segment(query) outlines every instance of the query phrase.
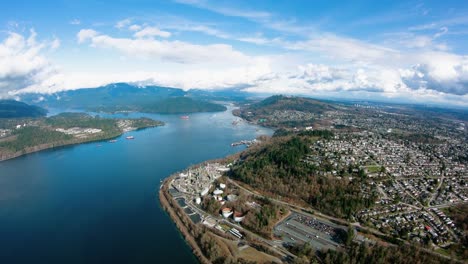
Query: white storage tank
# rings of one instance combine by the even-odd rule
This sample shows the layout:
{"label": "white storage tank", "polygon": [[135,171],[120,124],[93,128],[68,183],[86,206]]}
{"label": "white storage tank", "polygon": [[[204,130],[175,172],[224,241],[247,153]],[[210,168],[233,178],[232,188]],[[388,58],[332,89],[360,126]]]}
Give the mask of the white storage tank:
{"label": "white storage tank", "polygon": [[208,186],[207,188],[203,189],[200,194],[202,196],[206,196],[204,195],[208,194],[209,190]]}
{"label": "white storage tank", "polygon": [[240,222],[244,220],[245,216],[245,215],[238,211],[235,211],[234,214],[233,218],[235,222]]}
{"label": "white storage tank", "polygon": [[219,189],[217,189],[212,193],[215,195],[219,195],[223,193],[223,191]]}
{"label": "white storage tank", "polygon": [[227,218],[232,215],[233,211],[232,213],[232,209],[227,207],[228,208],[224,208],[222,209],[222,213],[223,217]]}

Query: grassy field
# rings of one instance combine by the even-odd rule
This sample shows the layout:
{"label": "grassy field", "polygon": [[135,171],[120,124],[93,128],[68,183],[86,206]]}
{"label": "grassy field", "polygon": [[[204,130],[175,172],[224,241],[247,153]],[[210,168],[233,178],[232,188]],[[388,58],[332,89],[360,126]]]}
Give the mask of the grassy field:
{"label": "grassy field", "polygon": [[372,165],[370,166],[366,166],[365,168],[367,169],[368,173],[377,173],[381,170],[381,166],[376,165]]}
{"label": "grassy field", "polygon": [[239,253],[238,257],[243,259],[249,261],[256,263],[283,263],[279,259],[273,256],[267,254],[263,252],[259,251],[252,247],[248,246],[244,249],[242,249]]}

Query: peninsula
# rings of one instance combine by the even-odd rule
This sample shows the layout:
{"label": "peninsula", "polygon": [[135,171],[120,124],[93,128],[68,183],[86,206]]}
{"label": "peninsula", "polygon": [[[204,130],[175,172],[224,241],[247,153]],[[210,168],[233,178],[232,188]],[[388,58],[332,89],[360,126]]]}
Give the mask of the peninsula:
{"label": "peninsula", "polygon": [[106,140],[118,137],[124,133],[129,131],[165,125],[163,122],[154,120],[148,118],[126,119],[117,119],[103,118],[82,113],[64,113],[51,117],[25,118],[6,118],[0,119],[0,161],[6,160],[30,153],[51,148],[88,142]]}

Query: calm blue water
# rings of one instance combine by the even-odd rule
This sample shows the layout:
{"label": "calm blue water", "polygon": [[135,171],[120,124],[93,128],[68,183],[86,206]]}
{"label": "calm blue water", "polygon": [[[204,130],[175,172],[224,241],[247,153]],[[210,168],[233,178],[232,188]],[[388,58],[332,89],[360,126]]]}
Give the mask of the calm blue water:
{"label": "calm blue water", "polygon": [[[180,120],[179,116],[167,115],[131,114],[127,117],[147,116],[167,122],[166,126],[126,133],[115,143],[92,143],[39,152],[8,161],[0,162],[0,263],[194,263],[196,260],[166,213],[160,208],[157,194],[160,180],[191,165],[210,159],[222,157],[243,149],[230,147],[230,143],[244,139],[252,139],[261,134],[271,134],[271,130],[244,124],[234,126],[230,123],[235,119],[229,112],[192,114],[189,120]],[[136,140],[124,140],[127,135],[133,135]]]}

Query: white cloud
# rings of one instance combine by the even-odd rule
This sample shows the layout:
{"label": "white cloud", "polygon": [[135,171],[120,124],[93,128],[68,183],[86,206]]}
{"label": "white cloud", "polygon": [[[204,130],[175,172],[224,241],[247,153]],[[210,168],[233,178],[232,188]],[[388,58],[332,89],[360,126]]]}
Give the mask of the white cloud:
{"label": "white cloud", "polygon": [[434,36],[434,38],[438,38],[448,33],[448,28],[446,27],[441,27],[439,32],[437,32]]}
{"label": "white cloud", "polygon": [[241,37],[236,40],[238,40],[244,42],[251,43],[259,45],[264,45],[269,44],[275,41],[273,40],[262,37],[256,36],[258,37]]}
{"label": "white cloud", "polygon": [[81,21],[80,20],[75,18],[76,19],[71,20],[70,23],[72,25],[80,25],[81,23]]}
{"label": "white cloud", "polygon": [[[447,28],[442,28],[433,36],[416,35],[409,33],[402,33],[389,35],[393,42],[389,42],[390,46],[372,44],[358,40],[329,34],[323,34],[304,41],[288,42],[282,42],[285,48],[298,51],[302,54],[317,54],[317,58],[324,57],[330,59],[337,65],[341,65],[341,75],[330,77],[330,73],[336,73],[336,68],[332,72],[330,66],[311,67],[310,64],[300,77],[282,76],[277,80],[269,80],[274,83],[279,83],[278,87],[285,87],[287,81],[293,79],[292,86],[304,93],[322,91],[338,91],[342,90],[357,91],[368,91],[379,92],[386,97],[397,97],[403,94],[414,94],[423,99],[423,93],[445,97],[451,95],[464,96],[468,95],[468,56],[459,55],[447,52],[448,48],[444,43],[435,42],[435,40],[448,32]],[[266,89],[265,85],[253,89]],[[312,71],[316,75],[311,75]]]}
{"label": "white cloud", "polygon": [[433,44],[432,41],[433,40],[431,37],[425,36],[416,36],[400,40],[400,42],[404,45],[409,48],[425,48],[430,46]]}
{"label": "white cloud", "polygon": [[94,30],[90,29],[81,29],[77,35],[78,41],[78,43],[82,43],[87,40],[92,38],[98,35],[98,32]]}
{"label": "white cloud", "polygon": [[207,10],[224,15],[229,16],[236,17],[240,17],[250,19],[265,19],[271,17],[271,15],[269,12],[261,11],[255,11],[238,9],[233,7],[219,6],[213,3],[207,3],[207,1],[201,0],[175,0],[175,2],[188,5]]}
{"label": "white cloud", "polygon": [[209,89],[213,89],[228,88],[254,84],[261,77],[271,72],[270,64],[271,62],[265,58],[256,58],[251,64],[234,67],[230,67],[226,69],[205,69],[182,71],[179,73],[170,73],[160,74],[153,79],[154,82],[161,85],[168,85],[174,87],[180,87],[186,89],[194,88]]}
{"label": "white cloud", "polygon": [[37,34],[33,28],[31,29],[30,30],[30,35],[27,40],[27,44],[28,46],[32,46],[36,45],[36,40]]}
{"label": "white cloud", "polygon": [[166,31],[163,31],[155,27],[146,27],[141,30],[135,33],[134,35],[136,38],[155,37],[160,37],[167,38],[171,36],[171,33]]}
{"label": "white cloud", "polygon": [[[332,67],[325,65],[308,64],[303,66],[299,66],[297,70],[291,73],[272,73],[265,75],[251,83],[251,85],[245,91],[254,92],[275,94],[279,93],[286,94],[297,94],[315,96],[332,96],[344,98],[360,98],[377,99],[392,98],[400,100],[415,102],[426,102],[448,103],[463,106],[468,106],[468,98],[466,82],[466,71],[468,67],[464,66],[464,70],[457,68],[461,71],[464,71],[465,88],[462,88],[463,93],[454,94],[455,90],[439,90],[425,86],[420,86],[418,82],[414,83],[409,83],[407,78],[411,78],[412,70],[400,70],[380,68],[358,68],[356,69]],[[419,78],[424,77],[424,74],[418,73]]]}
{"label": "white cloud", "polygon": [[61,43],[60,38],[59,40],[56,36],[51,43],[50,46],[52,49],[56,49],[60,47]]}
{"label": "white cloud", "polygon": [[139,58],[145,58],[160,59],[166,61],[178,63],[196,63],[215,62],[234,63],[236,64],[249,62],[250,57],[234,49],[230,45],[220,44],[198,45],[176,40],[170,41],[153,39],[127,38],[115,38],[108,35],[100,34],[92,29],[83,29],[77,34],[79,42],[89,41],[92,46],[102,48],[107,48],[114,49],[123,53],[128,56]]}
{"label": "white cloud", "polygon": [[436,21],[425,24],[413,26],[408,28],[408,30],[413,31],[424,31],[434,29],[438,29],[451,26],[457,27],[458,26],[464,26],[468,25],[468,18],[465,13],[464,15],[456,16],[452,16],[449,18]]}
{"label": "white cloud", "polygon": [[134,31],[139,31],[141,28],[141,26],[136,24],[131,25],[129,26],[129,30]]}
{"label": "white cloud", "polygon": [[116,23],[115,27],[119,29],[122,29],[130,25],[131,24],[131,20],[129,19],[123,19],[125,20],[121,20]]}
{"label": "white cloud", "polygon": [[210,2],[206,0],[174,0],[175,2],[192,6],[227,16],[244,18],[260,24],[264,27],[283,33],[300,35],[302,36],[311,34],[315,26],[303,23],[300,26],[295,19],[283,20],[279,19],[271,13],[266,11],[250,10],[242,9],[230,6],[221,6],[219,1],[214,2]]}
{"label": "white cloud", "polygon": [[8,94],[17,90],[29,87],[49,85],[49,79],[56,74],[56,70],[49,62],[41,52],[49,46],[36,40],[36,34],[34,30],[31,30],[29,37],[26,38],[19,34],[11,32],[8,35],[0,44],[0,97],[8,97]]}
{"label": "white cloud", "polygon": [[408,28],[408,30],[413,31],[420,31],[424,30],[433,29],[437,27],[437,24],[435,23],[428,23],[430,24],[426,24],[414,26]]}
{"label": "white cloud", "polygon": [[[77,35],[78,43],[85,44],[93,48],[113,50],[117,52],[115,59],[125,57],[126,65],[135,65],[141,61],[150,66],[147,71],[134,70],[131,66],[99,72],[58,71],[45,59],[43,49],[60,47],[60,40],[56,39],[48,42],[38,41],[34,30],[26,37],[12,33],[0,46],[14,48],[31,57],[22,62],[26,66],[18,66],[12,72],[13,64],[21,60],[14,56],[10,58],[11,64],[5,64],[0,47],[0,91],[13,91],[23,88],[28,91],[54,92],[60,90],[99,86],[114,82],[139,82],[188,89],[192,88],[211,89],[241,87],[253,92],[315,95],[328,94],[356,95],[371,97],[400,98],[404,97],[422,101],[448,101],[468,106],[468,57],[451,53],[440,40],[449,29],[439,27],[437,31],[422,36],[420,31],[387,36],[394,41],[376,44],[352,38],[326,33],[312,35],[302,34],[298,41],[287,41],[282,38],[265,38],[261,32],[244,37],[224,32],[211,25],[183,23],[155,27],[147,24],[132,24],[129,19],[119,25],[128,30],[117,33],[128,37],[117,37],[90,29],[81,29]],[[175,31],[192,31],[227,39],[283,48],[283,55],[253,56],[242,52],[227,44],[198,44],[177,40],[178,34],[174,34],[171,39],[163,39],[171,36],[170,32],[161,29]]]}
{"label": "white cloud", "polygon": [[446,43],[441,40],[443,36],[449,33],[448,29],[442,26],[436,33],[416,34],[413,32],[400,32],[390,33],[384,34],[385,39],[384,44],[391,47],[397,48],[407,53],[411,50],[412,53],[419,53],[424,52],[429,50],[433,50],[446,51],[451,49]]}
{"label": "white cloud", "polygon": [[[384,75],[379,72],[361,68],[354,69],[354,70],[329,66],[320,64],[306,64],[308,65],[299,66],[297,70],[291,73],[272,74],[264,76],[256,81],[252,87],[248,88],[249,91],[262,92],[311,95],[325,92],[348,91],[381,92],[387,91],[381,84],[379,78],[376,78],[376,75]],[[390,92],[392,87],[388,87]]]}
{"label": "white cloud", "polygon": [[181,88],[186,90],[196,88],[211,90],[235,87],[240,86],[247,86],[255,84],[256,80],[271,72],[270,61],[265,58],[257,58],[249,65],[241,65],[219,69],[215,68],[209,68],[193,69],[181,68],[178,72],[168,71],[134,71],[124,70],[116,72],[101,73],[85,72],[74,72],[57,74],[48,79],[47,84],[54,84],[56,85],[31,86],[20,92],[30,92],[53,93],[62,90],[97,87],[111,83],[119,82],[142,83],[149,85],[160,85],[160,86]]}
{"label": "white cloud", "polygon": [[372,44],[351,38],[341,37],[331,34],[324,34],[304,41],[290,42],[283,42],[284,47],[287,49],[314,52],[318,52],[333,59],[367,63],[371,63],[391,59],[392,57],[399,56],[400,52],[397,50],[383,46]]}
{"label": "white cloud", "polygon": [[232,38],[232,36],[215,28],[209,26],[203,25],[179,25],[175,26],[173,25],[169,27],[177,30],[184,31],[199,32],[207,35],[214,36],[225,39]]}
{"label": "white cloud", "polygon": [[413,89],[418,89],[431,90],[448,94],[461,95],[468,95],[468,56],[456,56],[456,55],[439,52],[431,52],[420,56],[422,64],[418,64],[409,69],[401,70],[402,79],[407,85]]}
{"label": "white cloud", "polygon": [[[466,80],[466,56],[447,53],[452,48],[441,40],[443,36],[455,31],[449,31],[448,26],[458,26],[468,24],[468,19],[464,16],[455,17],[409,28],[409,31],[423,31],[428,34],[415,34],[408,32],[393,35],[382,44],[375,44],[353,38],[343,37],[328,33],[323,33],[313,27],[301,25],[293,19],[289,21],[273,20],[272,13],[264,16],[251,17],[241,16],[257,22],[266,28],[304,38],[298,41],[286,41],[280,38],[268,39],[260,36],[236,37],[229,36],[229,39],[234,39],[259,45],[271,45],[300,53],[311,61],[324,61],[337,65],[341,65],[341,77],[335,76],[331,77],[325,74],[335,73],[337,69],[331,70],[330,66],[309,67],[307,77],[304,72],[300,77],[295,73],[291,75],[285,72],[276,72],[264,77],[249,89],[259,91],[275,90],[279,92],[290,91],[305,93],[320,91],[338,91],[342,90],[378,92],[388,97],[397,97],[401,95],[414,95],[419,98],[449,97],[453,99],[457,96],[466,96],[468,87]],[[219,13],[227,15],[212,5],[208,6],[207,1],[199,0],[181,0],[180,2]],[[428,10],[418,6],[411,15],[422,13],[427,16]],[[385,22],[394,21],[395,15],[384,17]],[[315,72],[316,76],[312,78],[311,72]]]}
{"label": "white cloud", "polygon": [[[251,57],[233,49],[231,46],[222,44],[196,45],[179,41],[160,41],[152,39],[137,39],[113,38],[107,35],[103,35],[91,29],[84,29],[77,34],[78,42],[89,42],[92,47],[101,48],[112,48],[132,58],[144,58],[155,59],[154,62],[165,61],[165,65],[178,65],[175,70],[141,71],[133,71],[127,68],[105,72],[91,72],[63,71],[59,72],[41,55],[37,53],[42,63],[35,68],[20,75],[25,78],[31,75],[31,71],[37,72],[33,79],[27,79],[27,83],[8,90],[15,94],[29,92],[53,93],[62,90],[95,87],[115,82],[142,82],[165,86],[187,89],[193,88],[210,89],[228,88],[241,85],[245,86],[252,85],[262,76],[270,73],[272,61],[265,57]],[[27,45],[27,40],[17,34],[5,41],[9,47],[19,47]],[[0,68],[0,72],[10,75],[4,69]],[[24,70],[25,66],[16,68]],[[30,43],[35,43],[30,37]]]}
{"label": "white cloud", "polygon": [[[160,29],[175,31],[186,32],[195,32],[224,39],[229,39],[233,38],[230,34],[226,32],[219,29],[219,25],[216,23],[210,23],[195,21],[190,20],[185,17],[173,16],[167,16],[163,17],[160,17],[157,24]],[[145,26],[148,24],[138,25],[141,26]]]}
{"label": "white cloud", "polygon": [[276,39],[273,40],[262,37],[261,33],[253,34],[255,35],[250,34],[247,36],[244,34],[237,34],[228,33],[220,29],[214,25],[207,24],[191,21],[181,18],[172,18],[172,20],[168,22],[162,24],[161,28],[184,32],[195,32],[204,34],[209,36],[213,36],[221,39],[225,39],[234,40],[261,45],[269,44]]}

